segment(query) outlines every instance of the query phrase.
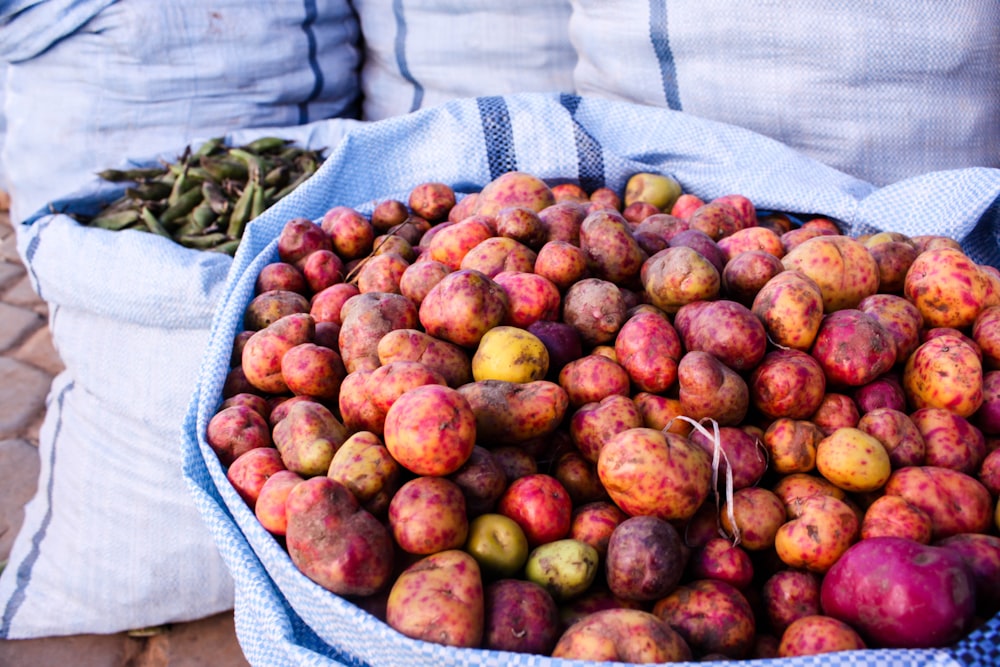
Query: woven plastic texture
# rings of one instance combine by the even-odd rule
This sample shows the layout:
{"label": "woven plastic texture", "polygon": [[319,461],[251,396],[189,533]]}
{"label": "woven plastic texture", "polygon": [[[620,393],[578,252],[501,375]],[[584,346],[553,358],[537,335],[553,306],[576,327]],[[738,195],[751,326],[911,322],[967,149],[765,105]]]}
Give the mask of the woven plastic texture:
{"label": "woven plastic texture", "polygon": [[[409,115],[364,125],[349,133],[315,177],[252,224],[236,257],[212,325],[211,335],[183,428],[184,475],[235,579],[237,635],[250,662],[261,667],[343,664],[377,666],[497,665],[572,666],[588,663],[481,650],[456,649],[406,638],[366,612],[312,583],[296,569],[281,546],[265,531],[225,478],[225,472],[203,437],[209,419],[218,408],[234,335],[238,332],[260,268],[277,258],[276,239],[287,219],[300,216],[317,220],[333,205],[352,205],[366,211],[378,199],[404,195],[417,183],[433,180],[451,183],[460,193],[476,190],[507,169],[530,171],[552,183],[568,181],[620,189],[634,171],[655,170],[673,174],[686,190],[705,198],[730,193],[743,193],[763,209],[830,216],[844,222],[849,232],[863,228],[898,229],[901,223],[926,232],[940,231],[944,221],[980,260],[997,261],[996,217],[1000,170],[981,169],[933,174],[884,190],[831,169],[779,143],[746,130],[664,109],[568,95],[525,94],[454,101]],[[999,617],[951,650],[871,650],[791,660],[754,662],[767,667],[901,667],[915,665],[984,666],[998,663]],[[950,215],[940,219],[925,215],[941,192],[949,193]]]}

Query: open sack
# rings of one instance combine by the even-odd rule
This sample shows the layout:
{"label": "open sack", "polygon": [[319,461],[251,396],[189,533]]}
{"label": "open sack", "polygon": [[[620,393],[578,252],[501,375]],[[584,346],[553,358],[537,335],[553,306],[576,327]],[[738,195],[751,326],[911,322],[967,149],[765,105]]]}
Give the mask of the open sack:
{"label": "open sack", "polygon": [[[205,439],[206,425],[219,406],[233,345],[260,268],[277,258],[276,237],[293,216],[318,220],[331,206],[346,205],[368,212],[377,200],[403,197],[414,186],[425,181],[445,181],[459,193],[475,191],[506,170],[526,171],[553,183],[572,181],[589,190],[605,185],[621,192],[629,175],[643,170],[672,174],[685,190],[706,199],[732,193],[747,195],[759,209],[835,218],[851,236],[875,230],[943,234],[959,239],[975,262],[1000,266],[1000,248],[996,233],[1000,219],[1000,170],[981,168],[932,173],[880,188],[836,171],[760,134],[664,109],[570,95],[522,94],[458,100],[403,116],[360,126],[349,132],[318,173],[249,226],[231,268],[212,323],[208,343],[183,427],[184,477],[234,579],[236,629],[241,645],[251,664],[271,667],[287,665],[568,665],[591,664],[532,655],[455,648],[409,639],[353,604],[322,589],[298,571],[281,545],[266,531],[227,480],[225,471]],[[756,661],[752,664],[804,667],[808,665],[941,665],[984,666],[1000,661],[1000,617],[996,617],[950,650],[870,650],[793,659]]]}

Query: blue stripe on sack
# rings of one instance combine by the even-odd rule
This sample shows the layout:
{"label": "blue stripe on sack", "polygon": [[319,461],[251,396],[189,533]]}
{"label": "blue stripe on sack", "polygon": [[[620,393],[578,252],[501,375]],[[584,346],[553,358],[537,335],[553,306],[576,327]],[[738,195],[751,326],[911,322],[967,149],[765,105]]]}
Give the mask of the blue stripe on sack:
{"label": "blue stripe on sack", "polygon": [[304,0],[305,18],[301,26],[308,42],[308,62],[314,76],[314,86],[308,97],[299,104],[299,124],[305,124],[310,122],[308,107],[310,103],[318,98],[322,91],[324,84],[324,76],[319,64],[317,52],[317,41],[313,27],[318,15],[316,0]]}
{"label": "blue stripe on sack", "polygon": [[667,21],[667,0],[649,0],[650,18],[650,40],[660,66],[661,74],[661,81],[664,93],[664,99],[670,109],[679,111],[683,110],[681,105],[677,78],[676,66],[670,45]]}
{"label": "blue stripe on sack", "polygon": [[29,273],[31,274],[31,281],[39,298],[45,300],[42,294],[41,286],[34,268],[33,260],[41,241],[39,236],[51,222],[53,218],[49,217],[46,221],[40,224],[35,231],[35,235],[30,240],[25,250],[25,264]]}
{"label": "blue stripe on sack", "polygon": [[509,112],[504,98],[500,96],[477,97],[477,103],[480,113],[484,135],[485,145],[490,171],[490,176],[493,180],[504,173],[518,169],[512,129]]}
{"label": "blue stripe on sack", "polygon": [[40,544],[45,537],[52,518],[53,508],[53,490],[55,473],[56,447],[61,429],[63,405],[65,396],[73,388],[75,383],[71,382],[61,390],[56,400],[57,406],[57,419],[48,466],[49,476],[45,491],[46,511],[38,530],[31,537],[31,549],[26,558],[22,561],[17,570],[16,577],[17,586],[6,607],[3,616],[0,620],[0,637],[7,638],[13,619],[26,597],[26,588],[30,583],[32,570],[39,557]]}
{"label": "blue stripe on sack", "polygon": [[[588,193],[606,185],[605,168],[602,149],[599,142],[580,125],[574,118],[573,128],[578,160],[578,171],[579,185]],[[571,118],[575,116],[578,107],[581,100],[580,96],[569,94],[560,94],[560,102],[570,114]]]}
{"label": "blue stripe on sack", "polygon": [[393,0],[393,10],[397,29],[395,43],[395,49],[397,65],[401,76],[413,86],[414,92],[410,112],[415,111],[421,108],[424,91],[423,86],[414,78],[409,70],[405,54],[407,31],[407,27],[404,15],[403,0]]}

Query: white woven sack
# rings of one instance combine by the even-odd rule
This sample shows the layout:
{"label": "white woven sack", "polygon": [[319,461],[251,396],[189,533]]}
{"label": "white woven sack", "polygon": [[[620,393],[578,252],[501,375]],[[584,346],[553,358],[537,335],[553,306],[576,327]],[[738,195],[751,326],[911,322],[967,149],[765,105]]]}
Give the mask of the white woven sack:
{"label": "white woven sack", "polygon": [[[29,502],[7,566],[0,576],[0,640],[86,633],[108,633],[204,617],[233,607],[233,580],[195,506],[182,474],[181,427],[207,341],[212,318],[233,258],[225,254],[192,250],[152,234],[130,231],[115,232],[79,225],[67,213],[92,213],[121,194],[122,186],[93,182],[86,188],[53,203],[64,214],[40,214],[19,226],[16,246],[37,293],[48,305],[52,338],[65,366],[50,390],[48,410],[38,439],[42,463],[36,494]],[[233,132],[224,136],[228,145],[242,145],[261,136],[282,136],[312,150],[336,146],[345,130],[361,121],[336,118],[320,124]],[[121,166],[155,164],[159,159],[175,160],[179,151]]]}
{"label": "white woven sack", "polygon": [[363,119],[378,120],[432,106],[455,98],[523,92],[572,92],[576,55],[568,36],[570,0],[510,0],[503,2],[484,0],[354,0],[364,39],[365,51],[360,81],[364,95]]}
{"label": "white woven sack", "polygon": [[0,58],[10,63],[6,94],[7,134],[2,156],[9,172],[13,221],[19,222],[54,200],[87,185],[97,172],[130,157],[156,154],[203,137],[219,135],[241,128],[294,126],[332,117],[357,117],[359,97],[360,30],[348,0],[303,0],[299,2],[242,2],[238,0],[149,0],[91,1],[51,0],[47,2],[17,2],[0,5]]}
{"label": "white woven sack", "polygon": [[[374,201],[403,194],[422,181],[443,181],[463,192],[475,191],[502,173],[519,168],[554,183],[570,181],[591,189],[605,185],[620,191],[631,174],[649,169],[674,175],[685,190],[706,199],[735,192],[748,196],[759,208],[803,215],[826,215],[842,221],[848,233],[888,229],[912,233],[951,233],[977,261],[1000,267],[1000,253],[995,232],[1000,224],[1000,169],[973,169],[929,174],[882,189],[835,170],[754,132],[660,108],[568,95],[526,94],[456,101],[401,117],[360,126],[348,134],[314,178],[251,224],[235,260],[216,313],[198,381],[184,423],[184,471],[197,503],[234,577],[236,589],[235,618],[239,642],[251,664],[269,667],[306,665],[427,666],[532,665],[536,667],[572,667],[590,663],[502,652],[452,648],[407,638],[359,608],[321,588],[298,571],[280,544],[266,531],[226,479],[224,470],[203,436],[208,422],[218,409],[233,343],[261,267],[277,258],[277,238],[287,219],[300,216],[317,220],[333,205],[350,205],[368,213]],[[999,661],[1000,615],[953,650],[890,651],[876,650],[758,663],[770,667],[989,665]],[[936,224],[948,217],[948,227]]]}
{"label": "white woven sack", "polygon": [[977,166],[1000,167],[1000,4],[992,0],[966,0],[938,3],[802,0],[795,2],[704,0],[574,0],[569,32],[579,57],[574,79],[577,93],[661,106],[749,128],[780,141],[824,163],[880,186],[928,172]]}

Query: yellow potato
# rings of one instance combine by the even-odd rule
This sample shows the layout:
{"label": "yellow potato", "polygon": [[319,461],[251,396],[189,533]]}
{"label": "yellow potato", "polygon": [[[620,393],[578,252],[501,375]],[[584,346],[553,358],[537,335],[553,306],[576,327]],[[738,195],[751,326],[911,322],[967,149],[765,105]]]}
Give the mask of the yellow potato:
{"label": "yellow potato", "polygon": [[547,373],[549,364],[549,354],[544,344],[538,337],[526,330],[516,327],[503,325],[492,328],[484,334],[471,361],[474,381],[491,380],[499,380],[518,383],[530,382],[544,379]]}
{"label": "yellow potato", "polygon": [[859,429],[852,427],[841,427],[819,442],[816,452],[816,467],[822,476],[840,488],[849,491],[863,492],[874,491],[884,486],[892,471],[889,455],[879,440]]}

